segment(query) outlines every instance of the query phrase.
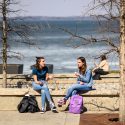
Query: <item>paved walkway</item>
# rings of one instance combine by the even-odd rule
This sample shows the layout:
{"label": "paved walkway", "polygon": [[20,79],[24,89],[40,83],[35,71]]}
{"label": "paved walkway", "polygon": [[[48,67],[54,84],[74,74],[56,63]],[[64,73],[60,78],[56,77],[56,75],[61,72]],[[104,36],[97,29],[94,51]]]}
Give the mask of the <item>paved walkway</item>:
{"label": "paved walkway", "polygon": [[99,113],[85,114],[84,113],[80,115],[80,124],[78,125],[123,125],[121,124],[120,123],[119,118],[119,114],[117,113],[118,114],[114,113],[109,113],[111,114],[107,113],[101,113],[103,114]]}
{"label": "paved walkway", "polygon": [[40,114],[39,112],[37,113],[20,113],[17,111],[0,111],[0,125],[79,125],[80,115],[76,114],[72,114],[67,112],[67,113],[63,112],[55,113],[50,112],[52,111],[48,111],[44,114]]}

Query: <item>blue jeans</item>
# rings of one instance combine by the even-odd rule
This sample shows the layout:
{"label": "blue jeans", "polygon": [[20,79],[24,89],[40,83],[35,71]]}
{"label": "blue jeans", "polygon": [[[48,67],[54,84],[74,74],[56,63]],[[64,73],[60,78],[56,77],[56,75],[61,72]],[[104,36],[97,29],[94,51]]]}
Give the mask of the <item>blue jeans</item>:
{"label": "blue jeans", "polygon": [[91,90],[91,87],[87,86],[87,84],[83,84],[83,85],[76,83],[77,84],[72,84],[74,85],[70,86],[65,97],[66,100],[69,100],[67,99],[73,95],[76,95],[78,92],[86,90],[87,91]]}
{"label": "blue jeans", "polygon": [[43,84],[41,85],[37,84],[34,82],[32,82],[32,86],[34,90],[40,90],[41,92],[41,98],[42,104],[42,108],[45,109],[45,99],[48,98],[46,99],[50,102],[48,103],[52,103],[52,101],[49,90],[47,85],[48,83],[46,81],[42,80]]}

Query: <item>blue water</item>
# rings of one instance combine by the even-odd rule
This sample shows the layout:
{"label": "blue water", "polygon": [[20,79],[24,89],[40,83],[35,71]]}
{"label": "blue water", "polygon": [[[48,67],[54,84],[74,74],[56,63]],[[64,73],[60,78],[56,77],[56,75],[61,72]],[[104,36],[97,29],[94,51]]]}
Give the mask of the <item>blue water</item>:
{"label": "blue water", "polygon": [[[46,63],[55,65],[54,66],[54,73],[70,73],[76,71],[77,69],[76,59],[80,56],[84,56],[87,60],[88,68],[92,68],[94,65],[94,57],[96,57],[102,53],[109,49],[111,49],[111,47],[102,42],[96,43],[92,43],[86,44],[89,43],[85,41],[78,38],[74,38],[70,36],[71,35],[67,33],[58,29],[57,27],[61,27],[65,28],[78,35],[88,38],[91,36],[99,38],[105,37],[109,37],[111,39],[115,40],[115,44],[119,45],[118,44],[118,39],[119,35],[107,32],[103,33],[100,32],[100,27],[96,21],[94,20],[87,20],[83,21],[77,20],[61,20],[47,21],[35,20],[35,19],[31,21],[25,21],[26,26],[33,26],[32,30],[28,30],[29,34],[29,37],[30,41],[36,44],[35,46],[28,45],[18,42],[23,40],[20,37],[15,34],[11,35],[9,33],[9,41],[8,39],[9,46],[8,50],[10,50],[21,54],[21,60],[19,60],[15,58],[10,58],[8,59],[8,63],[19,63],[24,64],[24,72],[22,73],[31,73],[31,71],[30,66],[34,64],[35,64],[35,57],[38,56],[44,56],[46,59]],[[108,55],[108,60],[110,65],[110,69],[119,69],[119,62],[117,53],[110,53],[112,54]],[[17,24],[22,24],[25,22],[17,22]],[[96,60],[97,64],[100,60],[98,59]],[[0,45],[2,47],[1,42]],[[12,54],[11,52],[10,57]],[[26,42],[26,40],[23,41]],[[1,59],[0,62],[2,61]]]}

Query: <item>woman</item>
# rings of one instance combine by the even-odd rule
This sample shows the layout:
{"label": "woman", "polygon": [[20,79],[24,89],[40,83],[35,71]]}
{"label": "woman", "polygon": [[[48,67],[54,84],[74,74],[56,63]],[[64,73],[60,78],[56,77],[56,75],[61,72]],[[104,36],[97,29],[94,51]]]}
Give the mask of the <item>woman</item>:
{"label": "woman", "polygon": [[44,57],[35,57],[37,58],[36,60],[36,64],[32,71],[34,82],[33,80],[32,85],[34,90],[39,90],[41,91],[41,95],[42,107],[41,113],[45,113],[45,99],[47,98],[48,101],[51,109],[54,113],[56,110],[56,108],[53,102],[52,101],[49,90],[47,84],[48,84],[47,81],[49,78],[48,69],[45,64],[45,60]]}
{"label": "woman", "polygon": [[81,57],[77,58],[77,63],[79,72],[77,72],[79,73],[75,72],[75,76],[77,77],[77,83],[72,85],[68,90],[66,95],[63,99],[58,102],[58,106],[63,106],[61,105],[66,104],[66,102],[69,98],[70,97],[73,95],[74,95],[84,90],[88,91],[92,89],[93,82],[91,70],[87,69],[86,61],[84,57]]}
{"label": "woman", "polygon": [[105,55],[102,55],[101,58],[101,60],[99,64],[97,65],[96,63],[95,66],[96,66],[93,70],[94,76],[93,74],[93,79],[96,80],[101,80],[100,74],[101,75],[105,75],[109,73],[109,64],[107,60]]}

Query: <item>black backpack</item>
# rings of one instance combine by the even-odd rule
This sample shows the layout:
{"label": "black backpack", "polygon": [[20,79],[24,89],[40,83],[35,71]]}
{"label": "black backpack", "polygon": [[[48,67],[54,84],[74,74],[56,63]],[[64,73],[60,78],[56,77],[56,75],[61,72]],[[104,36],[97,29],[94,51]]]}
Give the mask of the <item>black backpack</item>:
{"label": "black backpack", "polygon": [[39,109],[37,101],[35,96],[31,95],[27,96],[24,96],[23,98],[18,105],[17,108],[20,113],[31,112],[32,113],[40,111],[40,109]]}

